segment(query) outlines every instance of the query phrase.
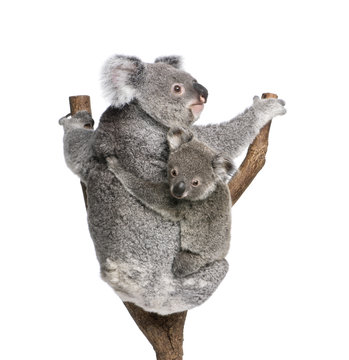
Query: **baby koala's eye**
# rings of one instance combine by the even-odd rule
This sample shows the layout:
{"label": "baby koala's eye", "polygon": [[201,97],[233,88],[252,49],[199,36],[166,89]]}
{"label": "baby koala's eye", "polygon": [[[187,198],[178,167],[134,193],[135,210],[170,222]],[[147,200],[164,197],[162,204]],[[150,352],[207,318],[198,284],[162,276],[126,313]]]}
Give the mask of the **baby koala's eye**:
{"label": "baby koala's eye", "polygon": [[172,92],[177,95],[183,95],[185,91],[184,86],[181,84],[174,84],[172,87]]}
{"label": "baby koala's eye", "polygon": [[179,174],[178,173],[176,169],[172,169],[170,173],[171,175],[171,176],[175,177]]}
{"label": "baby koala's eye", "polygon": [[200,181],[196,179],[195,178],[192,182],[192,186],[195,187],[196,187],[200,185]]}

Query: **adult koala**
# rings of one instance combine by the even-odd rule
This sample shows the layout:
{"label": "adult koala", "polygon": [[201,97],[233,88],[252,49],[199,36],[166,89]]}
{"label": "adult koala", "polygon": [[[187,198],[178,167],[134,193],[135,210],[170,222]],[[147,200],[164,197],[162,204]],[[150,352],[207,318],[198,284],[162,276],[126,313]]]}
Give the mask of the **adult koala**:
{"label": "adult koala", "polygon": [[101,267],[102,278],[111,285],[123,301],[132,302],[148,311],[166,314],[187,310],[203,303],[215,290],[226,274],[229,266],[225,259],[217,261],[184,278],[175,277],[172,271],[173,260],[180,250],[180,229],[178,223],[165,220],[157,213],[149,209],[127,191],[107,168],[106,159],[110,156],[117,156],[121,165],[139,178],[153,182],[165,181],[167,177],[167,162],[169,151],[166,137],[169,128],[175,126],[190,127],[197,138],[218,151],[224,152],[234,157],[250,144],[263,125],[275,116],[285,114],[284,101],[275,99],[261,100],[255,96],[253,105],[242,114],[230,121],[216,125],[200,126],[192,126],[202,111],[208,95],[207,90],[190,75],[180,69],[180,57],[165,57],[157,59],[154,63],[143,63],[139,58],[116,55],[109,59],[104,66],[102,78],[103,88],[112,105],[101,116],[99,126],[88,141],[92,144],[94,161],[85,162],[91,166],[82,179],[87,185],[88,207],[88,223]]}

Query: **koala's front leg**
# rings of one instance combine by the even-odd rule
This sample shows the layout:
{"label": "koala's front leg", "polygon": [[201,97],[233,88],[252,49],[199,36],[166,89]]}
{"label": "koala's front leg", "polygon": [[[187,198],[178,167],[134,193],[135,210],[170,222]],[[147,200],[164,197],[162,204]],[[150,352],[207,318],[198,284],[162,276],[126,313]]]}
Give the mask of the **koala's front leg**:
{"label": "koala's front leg", "polygon": [[70,117],[67,116],[60,119],[58,123],[64,127],[64,154],[66,163],[73,172],[80,177],[81,180],[85,182],[87,178],[92,157],[91,141],[94,135],[93,127],[94,121],[91,116],[87,111],[81,111]]}
{"label": "koala's front leg", "polygon": [[189,251],[185,251],[183,250],[178,253],[174,260],[172,268],[174,275],[178,277],[184,277],[194,273],[198,271],[202,267],[207,263],[199,254],[195,254]]}
{"label": "koala's front leg", "polygon": [[241,114],[229,121],[223,123],[206,125],[207,126],[193,126],[192,129],[199,139],[215,149],[228,154],[233,158],[238,156],[247,146],[251,144],[254,139],[258,134],[261,128],[269,121],[277,116],[286,114],[285,101],[276,98],[260,99],[257,95],[253,99],[253,104]]}

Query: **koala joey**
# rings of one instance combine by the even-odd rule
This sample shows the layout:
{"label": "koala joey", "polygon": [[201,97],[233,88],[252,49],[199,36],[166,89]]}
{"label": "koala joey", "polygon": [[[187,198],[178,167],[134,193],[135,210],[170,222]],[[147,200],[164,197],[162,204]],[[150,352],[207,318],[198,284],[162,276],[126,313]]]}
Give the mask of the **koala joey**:
{"label": "koala joey", "polygon": [[122,167],[116,157],[109,157],[107,160],[109,168],[128,191],[147,206],[160,214],[165,218],[174,221],[180,221],[181,237],[181,250],[174,259],[173,270],[175,275],[184,277],[197,271],[202,267],[216,260],[222,260],[227,255],[230,239],[230,212],[231,204],[230,193],[226,183],[232,175],[235,169],[233,163],[228,157],[218,153],[193,137],[192,133],[182,128],[172,128],[167,135],[170,151],[168,165],[168,182],[154,183],[140,179]]}
{"label": "koala joey", "polygon": [[68,116],[64,117],[59,120],[59,124],[63,126],[64,130],[64,154],[66,163],[73,173],[79,176],[82,181],[86,181],[88,170],[89,172],[89,163],[92,159],[92,155],[91,138],[92,138],[94,121],[91,116],[87,111],[80,111],[72,117]]}
{"label": "koala joey", "polygon": [[[68,166],[87,184],[88,212],[88,224],[100,265],[102,278],[115,290],[122,300],[132,302],[148,311],[165,314],[187,310],[201,304],[211,296],[227,273],[228,265],[225,259],[214,261],[201,267],[198,271],[184,277],[175,276],[172,269],[173,261],[181,251],[181,233],[180,222],[171,220],[150,209],[128,191],[108,168],[106,158],[117,156],[119,165],[139,179],[154,183],[167,181],[167,170],[170,150],[167,138],[168,129],[175,127],[189,128],[197,139],[219,153],[227,154],[233,158],[239,155],[253,140],[262,126],[274,117],[285,113],[284,101],[275,99],[255,99],[248,109],[229,121],[208,125],[194,125],[203,109],[208,98],[208,91],[197,79],[182,69],[181,58],[174,56],[158,58],[154,63],[146,63],[135,57],[116,55],[106,61],[102,73],[102,86],[110,105],[102,115],[96,130],[65,126],[64,148]],[[194,201],[173,199],[171,201],[192,203],[209,201],[212,195],[206,199]],[[205,227],[197,231],[202,235],[204,231],[209,233],[211,229]],[[182,191],[182,185],[178,185],[174,193]],[[69,121],[73,121],[81,115],[76,114]]]}

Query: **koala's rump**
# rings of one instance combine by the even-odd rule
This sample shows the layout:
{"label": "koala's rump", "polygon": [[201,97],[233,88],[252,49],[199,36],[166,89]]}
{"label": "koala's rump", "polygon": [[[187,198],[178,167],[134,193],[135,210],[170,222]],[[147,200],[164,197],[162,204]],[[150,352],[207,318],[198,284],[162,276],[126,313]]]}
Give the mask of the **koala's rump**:
{"label": "koala's rump", "polygon": [[225,260],[217,261],[185,279],[175,278],[172,271],[172,266],[174,258],[180,249],[180,229],[179,224],[164,220],[161,216],[146,207],[127,192],[111,172],[105,169],[91,169],[87,184],[88,208],[88,218],[90,233],[95,245],[96,253],[101,266],[101,276],[117,293],[123,301],[131,301],[149,312],[156,312],[163,315],[190,309],[203,303],[215,290],[224,277],[228,269],[228,265]]}

